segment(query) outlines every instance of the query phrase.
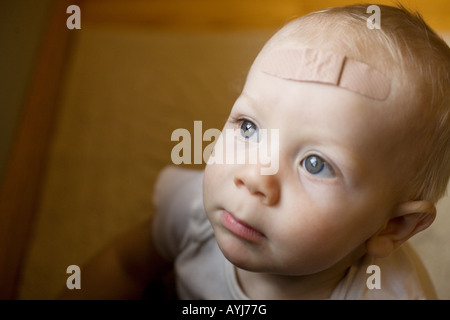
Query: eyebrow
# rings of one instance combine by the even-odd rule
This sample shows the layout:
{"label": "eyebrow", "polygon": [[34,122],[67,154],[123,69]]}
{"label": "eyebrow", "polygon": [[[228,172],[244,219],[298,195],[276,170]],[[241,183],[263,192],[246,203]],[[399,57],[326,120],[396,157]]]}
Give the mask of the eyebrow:
{"label": "eyebrow", "polygon": [[256,104],[256,99],[250,96],[247,92],[244,91],[243,90],[237,100],[246,100],[246,101],[250,107],[251,106],[254,110],[255,109],[254,105]]}
{"label": "eyebrow", "polygon": [[239,97],[236,99],[235,104],[236,105],[240,106],[239,107],[244,105],[247,107],[248,107],[255,113],[259,112],[260,108],[256,107],[259,105],[257,101],[258,100],[254,98],[244,91],[242,91]]}

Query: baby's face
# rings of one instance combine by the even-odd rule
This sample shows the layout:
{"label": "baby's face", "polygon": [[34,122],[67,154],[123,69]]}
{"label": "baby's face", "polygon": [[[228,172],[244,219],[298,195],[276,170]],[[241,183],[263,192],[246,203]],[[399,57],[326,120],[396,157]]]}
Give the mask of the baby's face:
{"label": "baby's face", "polygon": [[385,226],[400,196],[397,190],[399,159],[393,155],[403,152],[394,133],[400,128],[391,104],[398,103],[391,96],[385,101],[373,100],[350,91],[330,85],[292,81],[265,74],[255,62],[250,72],[242,94],[237,100],[223,129],[235,129],[234,137],[222,135],[222,142],[216,145],[232,146],[235,153],[246,152],[267,142],[264,137],[257,137],[262,130],[278,130],[277,160],[279,164],[277,173],[266,175],[261,174],[262,163],[226,164],[207,164],[204,178],[204,204],[220,247],[226,257],[237,266],[251,271],[304,276],[337,266],[340,262],[359,257],[364,251],[364,242]]}

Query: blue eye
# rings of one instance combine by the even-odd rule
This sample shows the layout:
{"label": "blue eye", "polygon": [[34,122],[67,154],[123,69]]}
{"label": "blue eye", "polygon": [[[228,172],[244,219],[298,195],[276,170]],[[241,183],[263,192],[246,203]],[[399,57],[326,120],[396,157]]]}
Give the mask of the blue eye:
{"label": "blue eye", "polygon": [[304,169],[312,175],[316,176],[320,178],[334,178],[335,176],[334,170],[332,168],[327,162],[320,157],[318,156],[312,155],[307,157],[302,161],[302,165]]}
{"label": "blue eye", "polygon": [[258,127],[252,122],[248,120],[244,120],[241,125],[240,128],[241,135],[246,139],[248,139],[252,138],[258,140],[259,140],[259,136]]}

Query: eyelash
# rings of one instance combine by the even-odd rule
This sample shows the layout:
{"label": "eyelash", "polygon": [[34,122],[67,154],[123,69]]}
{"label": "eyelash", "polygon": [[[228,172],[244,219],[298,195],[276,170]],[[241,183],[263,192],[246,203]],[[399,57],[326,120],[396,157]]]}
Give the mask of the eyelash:
{"label": "eyelash", "polygon": [[243,117],[235,117],[231,116],[229,119],[229,122],[235,125],[235,126],[240,125],[245,121],[249,121],[253,122],[253,121],[247,118]]}
{"label": "eyelash", "polygon": [[[300,166],[310,175],[320,179],[331,179],[336,177],[335,171],[332,165],[322,157],[318,155],[314,154],[309,154],[300,161]],[[319,171],[315,172],[311,172],[318,166]]]}
{"label": "eyelash", "polygon": [[[230,117],[230,123],[232,123],[234,125],[235,129],[241,130],[241,136],[246,140],[250,140],[255,133],[256,133],[256,141],[259,141],[259,126],[252,120],[248,118],[244,117],[238,117],[240,118],[234,117]],[[249,122],[254,125],[256,129],[252,135],[252,136],[248,137],[243,136],[242,131],[242,126],[245,122]]]}

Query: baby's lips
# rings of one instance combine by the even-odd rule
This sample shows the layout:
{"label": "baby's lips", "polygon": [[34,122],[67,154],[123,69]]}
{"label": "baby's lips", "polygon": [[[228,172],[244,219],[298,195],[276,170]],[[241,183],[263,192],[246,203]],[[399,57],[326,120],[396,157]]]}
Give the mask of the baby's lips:
{"label": "baby's lips", "polygon": [[221,221],[223,226],[232,233],[241,238],[248,241],[253,242],[259,242],[265,238],[264,234],[250,226],[246,223],[235,218],[233,214],[225,210],[221,214]]}

